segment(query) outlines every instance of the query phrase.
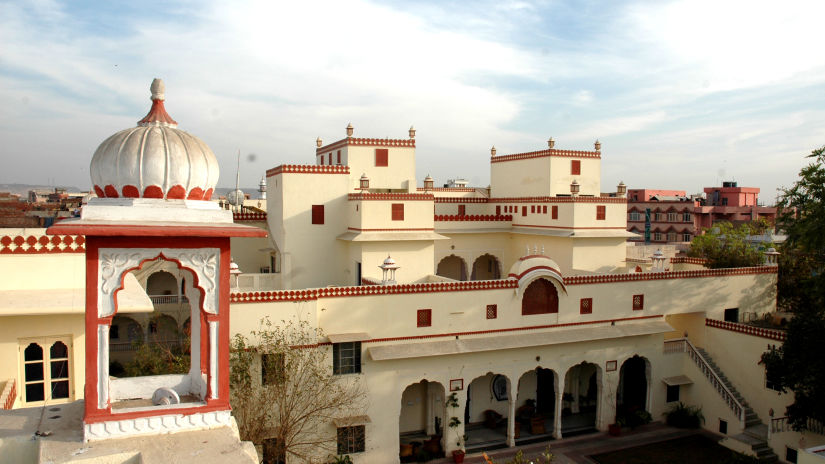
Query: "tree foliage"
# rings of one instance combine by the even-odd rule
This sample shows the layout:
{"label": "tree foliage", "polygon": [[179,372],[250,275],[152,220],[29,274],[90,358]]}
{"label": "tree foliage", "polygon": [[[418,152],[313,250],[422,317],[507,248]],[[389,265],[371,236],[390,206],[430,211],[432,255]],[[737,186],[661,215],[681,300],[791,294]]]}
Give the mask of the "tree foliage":
{"label": "tree foliage", "polygon": [[787,407],[787,414],[795,429],[805,429],[810,418],[825,423],[825,358],[821,353],[821,340],[825,330],[825,224],[825,146],[813,151],[809,157],[814,161],[800,171],[800,178],[792,187],[782,190],[777,205],[781,210],[778,223],[789,237],[781,249],[779,284],[779,305],[784,309],[793,311],[794,316],[788,324],[787,340],[781,347],[772,349],[762,355],[762,361],[777,384],[784,389],[791,389],[794,394],[794,403]]}
{"label": "tree foliage", "polygon": [[267,442],[271,453],[301,462],[317,462],[337,453],[334,419],[363,415],[366,408],[366,393],[359,375],[332,375],[331,347],[317,344],[323,336],[320,330],[312,327],[306,322],[283,322],[275,325],[266,317],[261,322],[261,329],[250,333],[251,339],[239,334],[232,341],[230,367],[231,403],[242,438],[259,445]]}
{"label": "tree foliage", "polygon": [[705,229],[704,234],[694,237],[687,255],[694,257],[699,257],[707,259],[707,268],[727,268],[757,266],[763,263],[764,256],[763,251],[752,246],[748,240],[748,236],[764,233],[770,225],[763,219],[762,220],[735,225],[726,221],[714,223],[714,227]]}

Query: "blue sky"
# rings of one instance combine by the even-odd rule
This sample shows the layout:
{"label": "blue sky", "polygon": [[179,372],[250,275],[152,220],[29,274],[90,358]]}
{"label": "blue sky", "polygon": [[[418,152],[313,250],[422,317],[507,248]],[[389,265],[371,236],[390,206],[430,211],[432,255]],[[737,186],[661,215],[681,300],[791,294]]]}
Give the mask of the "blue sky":
{"label": "blue sky", "polygon": [[596,137],[603,143],[602,191],[610,191],[621,179],[631,188],[673,188],[695,192],[726,179],[761,188],[763,201],[772,202],[778,187],[791,185],[810,150],[825,144],[825,55],[821,51],[818,20],[825,16],[825,2],[705,1],[547,2],[339,2],[62,2],[42,0],[31,2],[0,2],[0,156],[4,160],[0,183],[55,183],[89,187],[88,164],[97,145],[112,133],[134,125],[149,109],[149,84],[155,76],[166,80],[167,109],[180,127],[206,140],[218,157],[222,170],[220,187],[234,182],[234,156],[239,149],[244,156],[241,184],[253,187],[266,169],[282,163],[313,163],[316,136],[329,142],[342,138],[346,124],[352,122],[357,137],[405,137],[410,124],[417,128],[417,178],[432,174],[438,183],[461,176],[482,187],[489,183],[489,147],[496,145],[499,155],[545,148],[547,137],[554,137],[558,148],[590,149]]}

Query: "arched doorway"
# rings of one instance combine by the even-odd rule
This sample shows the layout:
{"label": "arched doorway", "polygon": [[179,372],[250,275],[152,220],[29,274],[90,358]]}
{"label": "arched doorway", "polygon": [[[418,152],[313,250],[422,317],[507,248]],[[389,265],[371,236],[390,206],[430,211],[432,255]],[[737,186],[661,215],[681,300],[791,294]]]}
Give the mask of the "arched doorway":
{"label": "arched doorway", "polygon": [[126,363],[133,361],[135,351],[139,345],[145,342],[145,336],[142,325],[131,317],[117,314],[113,317],[109,335],[110,367],[111,375],[118,377],[123,376],[123,368]]}
{"label": "arched doorway", "polygon": [[538,278],[531,283],[524,291],[522,299],[522,315],[528,315],[558,313],[558,307],[559,301],[558,292],[554,284],[547,280],[542,278]]}
{"label": "arched doorway", "polygon": [[623,423],[632,426],[640,425],[648,421],[642,420],[648,408],[648,396],[650,384],[650,363],[646,358],[635,355],[623,363],[620,369],[619,383],[617,387],[616,400],[616,420],[623,419]]}
{"label": "arched doorway", "polygon": [[401,462],[415,462],[424,452],[428,456],[434,458],[444,456],[443,447],[445,412],[445,388],[440,382],[423,381],[406,386],[402,394],[399,418],[399,439],[400,447],[399,456]]}
{"label": "arched doorway", "polygon": [[566,373],[562,398],[561,431],[564,437],[595,431],[597,426],[597,420],[599,409],[599,399],[601,395],[601,373],[599,367],[594,363],[583,362],[570,368]]}
{"label": "arched doorway", "polygon": [[167,271],[159,271],[150,275],[147,280],[146,286],[146,290],[150,298],[155,297],[174,295],[178,295],[178,285],[176,277]]}
{"label": "arched doorway", "polygon": [[556,394],[558,387],[558,375],[552,370],[540,367],[523,374],[519,379],[515,418],[514,437],[517,442],[532,441],[541,438],[549,438],[553,435],[556,403]]}
{"label": "arched doorway", "polygon": [[487,449],[506,444],[511,382],[505,375],[489,373],[485,375],[478,377],[471,381],[467,388],[467,400],[464,419],[466,440],[465,447],[468,451],[472,450]]}
{"label": "arched doorway", "polygon": [[466,262],[461,258],[455,255],[451,255],[442,259],[438,264],[436,273],[437,275],[459,281],[467,281],[467,269]]}
{"label": "arched doorway", "polygon": [[484,254],[476,259],[473,266],[470,280],[493,280],[501,278],[500,263],[498,259],[494,256],[489,254]]}

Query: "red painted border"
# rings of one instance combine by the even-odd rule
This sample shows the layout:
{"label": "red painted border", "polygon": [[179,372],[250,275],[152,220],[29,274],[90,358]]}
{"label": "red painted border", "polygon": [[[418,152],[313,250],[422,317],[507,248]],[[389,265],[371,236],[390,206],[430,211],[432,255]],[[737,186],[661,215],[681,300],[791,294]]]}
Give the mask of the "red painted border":
{"label": "red painted border", "polygon": [[491,203],[578,203],[627,203],[627,199],[622,197],[582,196],[555,197],[551,196],[538,196],[536,197],[495,197],[488,200]]}
{"label": "red painted border", "polygon": [[168,238],[181,237],[200,237],[204,238],[215,237],[267,237],[267,231],[257,227],[229,224],[225,226],[187,226],[183,225],[165,226],[143,225],[85,224],[68,223],[64,221],[54,225],[46,231],[50,234],[63,234],[70,235],[74,234],[90,236],[113,236],[118,237],[122,236],[141,237],[164,237]]}
{"label": "red painted border", "polygon": [[512,221],[513,217],[512,215],[434,215],[434,221],[453,222],[465,222],[488,221]]}
{"label": "red painted border", "polygon": [[[417,187],[416,191],[423,191],[446,192],[455,192],[472,193],[476,192],[476,188],[466,187],[434,187],[428,189],[424,187]],[[482,190],[486,190],[484,187]]]}
{"label": "red painted border", "polygon": [[387,138],[383,139],[373,138],[366,138],[348,137],[324,146],[316,149],[316,156],[348,145],[359,146],[395,147],[408,147],[415,148],[415,139],[391,139]]}
{"label": "red painted border", "polygon": [[416,201],[433,201],[435,197],[431,194],[405,193],[348,193],[348,201],[386,201],[393,200]]}
{"label": "red painted border", "polygon": [[605,283],[653,280],[664,280],[688,278],[695,278],[718,277],[741,275],[777,274],[777,266],[760,266],[758,267],[751,267],[720,269],[709,269],[682,271],[660,272],[651,272],[627,274],[615,274],[588,276],[573,276],[564,278],[564,284],[569,285],[598,284]]}
{"label": "red painted border", "polygon": [[505,155],[491,157],[490,163],[514,161],[537,158],[548,157],[564,157],[587,158],[601,159],[601,151],[589,151],[567,150],[548,149],[538,151]]}
{"label": "red painted border", "polygon": [[745,334],[784,342],[787,338],[787,333],[779,330],[756,327],[750,326],[743,324],[711,319],[705,319],[706,326],[722,329]]}
{"label": "red painted border", "polygon": [[238,213],[233,213],[233,219],[235,222],[254,221],[267,221],[267,214],[265,213],[251,212],[253,213],[247,212],[242,212]]}
{"label": "red painted border", "polygon": [[518,274],[511,273],[507,276],[519,280],[527,274],[533,271],[538,270],[544,269],[545,270],[549,270],[554,272],[560,276],[562,275],[560,271],[554,268],[547,266],[541,265],[543,266],[534,266]]}
{"label": "red painted border", "polygon": [[12,409],[12,407],[16,399],[17,393],[17,388],[16,379],[12,377],[11,382],[12,382],[10,390],[2,409],[8,410]]}
{"label": "red painted border", "polygon": [[558,226],[542,225],[520,224],[514,223],[512,227],[523,227],[544,228],[553,229],[576,230],[627,230],[623,227],[574,227]]}
{"label": "red painted border", "polygon": [[86,251],[84,245],[87,239],[82,235],[47,235],[11,236],[5,235],[0,237],[0,254],[24,254],[69,253],[82,253]]}
{"label": "red painted border", "polygon": [[673,264],[679,263],[696,264],[704,265],[707,264],[708,260],[704,258],[694,257],[672,257],[669,261]]}
{"label": "red painted border", "polygon": [[434,228],[383,228],[363,229],[351,227],[348,227],[348,230],[352,231],[361,232],[394,232],[405,231],[403,232],[410,231],[434,231]]}
{"label": "red painted border", "polygon": [[489,199],[488,198],[468,197],[436,197],[434,200],[435,203],[488,203]]}
{"label": "red painted border", "polygon": [[276,175],[289,173],[304,174],[349,174],[350,172],[349,166],[341,165],[286,165],[277,166],[266,171],[266,177],[271,177]]}

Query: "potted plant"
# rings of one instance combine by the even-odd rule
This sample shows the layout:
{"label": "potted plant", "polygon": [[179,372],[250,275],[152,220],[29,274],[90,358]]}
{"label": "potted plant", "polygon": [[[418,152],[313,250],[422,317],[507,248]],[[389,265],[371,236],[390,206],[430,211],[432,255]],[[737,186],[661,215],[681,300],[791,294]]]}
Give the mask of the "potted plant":
{"label": "potted plant", "polygon": [[[464,446],[466,438],[459,433],[458,428],[461,424],[461,420],[455,416],[451,416],[447,426],[454,430],[456,437],[456,445],[459,449],[452,451],[453,461],[458,464],[463,463],[465,455]],[[455,409],[459,408],[458,398],[456,393],[454,392],[447,398],[446,405],[449,407]]]}

